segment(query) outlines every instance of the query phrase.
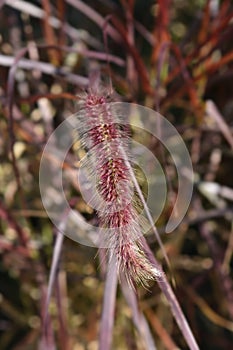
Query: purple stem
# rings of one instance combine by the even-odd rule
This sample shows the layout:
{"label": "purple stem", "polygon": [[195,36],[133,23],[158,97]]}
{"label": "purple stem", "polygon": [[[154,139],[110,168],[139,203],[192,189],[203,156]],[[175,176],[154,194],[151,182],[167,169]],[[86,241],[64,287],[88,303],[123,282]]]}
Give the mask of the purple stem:
{"label": "purple stem", "polygon": [[[199,348],[193,334],[187,321],[182,311],[178,301],[169,283],[166,278],[165,274],[162,274],[162,277],[159,278],[157,282],[161,290],[164,294],[170,306],[173,315],[188,345],[191,350],[199,350]],[[142,239],[142,243],[150,261],[155,267],[157,270],[161,271],[162,269],[160,265],[157,261],[150,249],[145,239],[143,237]]]}
{"label": "purple stem", "polygon": [[143,314],[139,309],[138,307],[138,303],[135,291],[131,288],[130,288],[129,284],[126,279],[124,274],[122,273],[120,278],[122,291],[126,300],[132,311],[132,315],[134,324],[145,343],[145,348],[151,350],[156,350],[156,347],[146,319]]}
{"label": "purple stem", "polygon": [[99,350],[111,350],[112,335],[114,320],[115,302],[116,298],[117,282],[118,279],[117,274],[117,261],[112,257],[109,261],[108,270],[106,278],[105,288],[104,293],[103,308],[102,312],[100,328],[99,343]]}

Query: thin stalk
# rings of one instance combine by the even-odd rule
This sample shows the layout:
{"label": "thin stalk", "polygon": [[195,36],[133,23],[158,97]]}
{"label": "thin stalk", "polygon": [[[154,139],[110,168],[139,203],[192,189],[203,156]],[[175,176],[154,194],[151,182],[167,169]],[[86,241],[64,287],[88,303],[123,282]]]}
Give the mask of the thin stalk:
{"label": "thin stalk", "polygon": [[[165,296],[170,306],[171,310],[172,313],[185,339],[191,350],[199,350],[199,348],[194,336],[192,332],[185,316],[182,311],[179,303],[167,279],[165,274],[162,274],[161,278],[159,278],[157,282],[161,290]],[[153,265],[154,265],[157,270],[161,269],[160,265],[157,261],[150,249],[145,239],[143,238],[142,240],[145,251],[147,252],[148,258]]]}
{"label": "thin stalk", "polygon": [[121,279],[121,285],[122,291],[127,302],[132,311],[132,316],[134,324],[138,331],[146,347],[146,349],[151,350],[156,350],[156,346],[148,324],[146,319],[142,312],[141,313],[138,307],[138,303],[135,290],[131,288],[130,287],[126,279],[124,274],[121,274],[120,281]]}
{"label": "thin stalk", "polygon": [[56,240],[54,250],[53,252],[52,263],[49,278],[47,296],[46,295],[45,311],[44,324],[46,327],[46,323],[48,315],[48,310],[51,297],[54,284],[57,272],[58,265],[60,257],[64,236],[62,233],[58,232],[56,238]]}
{"label": "thin stalk", "polygon": [[99,339],[99,350],[110,350],[111,348],[112,336],[114,320],[114,315],[116,295],[117,285],[117,263],[114,257],[109,260],[108,270],[106,278],[105,288],[104,292],[103,309],[101,319]]}

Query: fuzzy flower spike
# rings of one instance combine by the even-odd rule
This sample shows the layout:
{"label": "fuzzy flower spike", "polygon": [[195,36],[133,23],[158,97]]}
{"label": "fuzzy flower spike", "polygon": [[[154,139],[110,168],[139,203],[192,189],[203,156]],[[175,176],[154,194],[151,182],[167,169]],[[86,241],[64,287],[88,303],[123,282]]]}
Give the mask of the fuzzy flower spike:
{"label": "fuzzy flower spike", "polygon": [[129,143],[129,131],[125,123],[121,123],[123,116],[114,116],[111,110],[111,105],[103,91],[98,92],[93,89],[80,98],[78,117],[78,130],[82,144],[88,152],[85,162],[90,170],[92,180],[96,193],[92,201],[97,212],[102,230],[100,239],[101,245],[109,247],[109,255],[110,259],[114,257],[117,262],[119,273],[124,273],[131,286],[134,286],[134,282],[141,283],[146,286],[149,280],[153,280],[161,277],[162,272],[156,269],[150,262],[143,249],[141,227],[138,219],[139,215],[136,209],[136,204],[134,199],[136,190],[132,180],[132,169],[130,164]]}

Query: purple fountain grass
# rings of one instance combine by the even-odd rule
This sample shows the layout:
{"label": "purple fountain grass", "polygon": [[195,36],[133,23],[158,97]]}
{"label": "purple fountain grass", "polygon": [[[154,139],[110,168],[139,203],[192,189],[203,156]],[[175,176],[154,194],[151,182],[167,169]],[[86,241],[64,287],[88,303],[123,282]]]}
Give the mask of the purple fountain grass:
{"label": "purple fountain grass", "polygon": [[[129,131],[124,120],[127,116],[117,115],[113,113],[106,94],[95,81],[88,93],[81,95],[79,105],[80,109],[77,114],[78,122],[77,127],[83,147],[88,151],[84,161],[89,171],[88,175],[92,187],[90,199],[90,203],[95,209],[99,218],[100,232],[99,247],[108,247],[108,269],[101,322],[99,350],[109,350],[111,346],[112,333],[116,292],[117,273],[124,286],[126,280],[133,293],[136,282],[147,286],[150,280],[157,280],[160,288],[169,302],[173,315],[191,350],[198,350],[198,346],[185,317],[160,265],[154,257],[148,246],[142,233],[142,223],[139,219],[139,211],[137,205],[138,199],[144,208],[148,220],[169,266],[169,261],[147,205],[133,170],[130,160]],[[135,311],[134,315],[137,326],[141,322],[145,327],[143,335],[144,341],[152,346],[150,335],[147,330],[147,326],[140,315],[140,322]]]}
{"label": "purple fountain grass", "polygon": [[138,218],[139,216],[134,198],[135,193],[137,190],[132,179],[132,168],[129,161],[130,157],[128,145],[129,141],[129,135],[128,128],[124,125],[120,123],[120,118],[112,113],[108,100],[102,90],[94,88],[90,89],[88,94],[81,96],[79,104],[80,110],[78,113],[78,131],[80,135],[83,146],[89,151],[86,160],[90,168],[93,184],[96,188],[95,198],[91,198],[97,212],[102,230],[100,240],[100,244],[109,247],[109,258],[116,257],[118,272],[124,272],[129,283],[134,287],[134,282],[140,282],[146,286],[149,280],[153,280],[161,276],[161,271],[155,269],[149,261],[142,247],[140,240],[142,230]]}

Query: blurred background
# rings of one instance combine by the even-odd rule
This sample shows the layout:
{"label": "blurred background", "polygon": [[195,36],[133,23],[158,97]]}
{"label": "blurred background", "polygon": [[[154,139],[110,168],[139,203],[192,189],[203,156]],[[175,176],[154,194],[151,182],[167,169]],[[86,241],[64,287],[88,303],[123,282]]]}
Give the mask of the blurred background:
{"label": "blurred background", "polygon": [[[188,148],[192,160],[195,178],[193,197],[185,219],[173,233],[161,236],[173,270],[167,270],[160,248],[154,241],[149,242],[152,250],[167,272],[169,280],[175,279],[174,291],[191,327],[201,349],[231,349],[233,342],[233,292],[232,269],[233,231],[232,221],[233,205],[233,98],[233,5],[231,0],[199,0],[195,1],[173,0],[146,1],[138,0],[100,1],[63,0],[19,1],[1,0],[0,5],[0,269],[0,349],[38,349],[41,343],[41,315],[43,314],[56,232],[42,205],[39,188],[39,168],[42,151],[51,133],[60,123],[77,110],[76,98],[88,86],[90,72],[94,69],[99,70],[108,90],[110,78],[117,94],[122,101],[137,103],[159,111],[177,128]],[[65,237],[59,261],[59,267],[50,306],[51,321],[47,327],[53,349],[94,350],[98,348],[98,334],[104,285],[104,268],[99,261],[96,248],[85,247]],[[147,289],[138,286],[138,303],[146,318],[158,349],[189,349],[172,316],[168,303],[155,282]],[[132,312],[118,288],[112,349],[145,349],[132,322]],[[89,222],[96,223],[95,214],[82,198],[75,177],[77,158],[72,148],[64,166],[71,179],[71,187],[67,195],[70,205]],[[170,187],[167,204],[157,223],[161,234],[171,212],[177,188],[176,172],[168,157],[163,159],[169,179]],[[157,152],[156,144],[152,144],[151,149]]]}

